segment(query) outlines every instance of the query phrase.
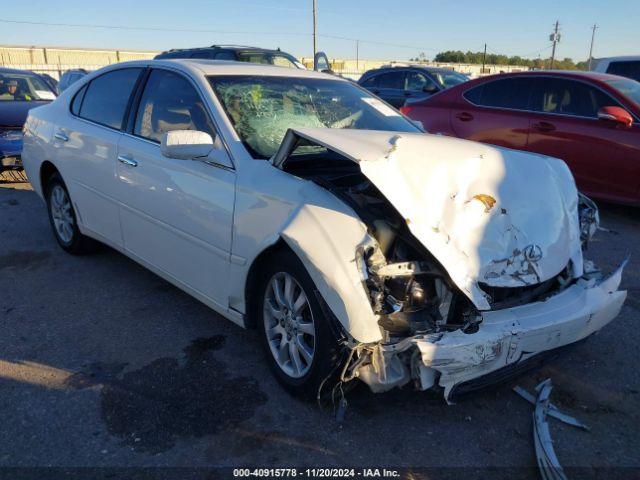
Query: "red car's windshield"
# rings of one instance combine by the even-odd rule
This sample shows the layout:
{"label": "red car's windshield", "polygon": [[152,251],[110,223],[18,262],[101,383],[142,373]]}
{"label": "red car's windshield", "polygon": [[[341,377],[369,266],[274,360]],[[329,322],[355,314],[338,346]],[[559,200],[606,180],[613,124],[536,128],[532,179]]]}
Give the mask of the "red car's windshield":
{"label": "red car's windshield", "polygon": [[619,91],[619,92],[640,107],[640,82],[631,79],[621,78],[613,80],[607,80],[606,83],[614,88]]}

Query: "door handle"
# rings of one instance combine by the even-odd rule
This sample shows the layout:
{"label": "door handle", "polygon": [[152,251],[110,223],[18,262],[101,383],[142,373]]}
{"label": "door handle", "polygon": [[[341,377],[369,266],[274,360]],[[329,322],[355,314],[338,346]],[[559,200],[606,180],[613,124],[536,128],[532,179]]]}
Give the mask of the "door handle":
{"label": "door handle", "polygon": [[542,121],[542,122],[535,123],[531,126],[535,129],[541,132],[551,132],[555,130],[556,129],[554,125],[548,122],[546,122]]}
{"label": "door handle", "polygon": [[129,166],[136,167],[138,164],[138,162],[130,157],[125,155],[118,155],[117,160],[122,163]]}
{"label": "door handle", "polygon": [[69,140],[68,136],[64,133],[60,131],[59,131],[54,134],[54,136],[55,138],[61,141],[66,142]]}
{"label": "door handle", "polygon": [[457,118],[461,121],[469,121],[474,119],[473,115],[467,112],[462,112],[457,114],[456,113],[456,118]]}

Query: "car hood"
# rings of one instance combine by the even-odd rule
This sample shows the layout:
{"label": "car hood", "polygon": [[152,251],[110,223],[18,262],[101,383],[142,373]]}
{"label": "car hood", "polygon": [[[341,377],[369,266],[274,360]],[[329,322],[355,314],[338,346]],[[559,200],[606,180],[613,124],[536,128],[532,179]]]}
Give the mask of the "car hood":
{"label": "car hood", "polygon": [[439,261],[456,284],[480,310],[490,309],[489,299],[479,284],[495,287],[521,287],[539,283],[554,277],[569,266],[574,277],[582,275],[583,265],[578,210],[578,195],[572,175],[564,162],[554,158],[437,135],[338,129],[300,129],[288,131],[279,152],[271,159],[275,166],[283,169],[296,138],[300,137],[334,151],[359,164],[361,170],[405,219],[411,232]]}
{"label": "car hood", "polygon": [[48,101],[0,101],[0,127],[16,127],[17,129],[21,129],[25,122],[30,109],[51,103]]}

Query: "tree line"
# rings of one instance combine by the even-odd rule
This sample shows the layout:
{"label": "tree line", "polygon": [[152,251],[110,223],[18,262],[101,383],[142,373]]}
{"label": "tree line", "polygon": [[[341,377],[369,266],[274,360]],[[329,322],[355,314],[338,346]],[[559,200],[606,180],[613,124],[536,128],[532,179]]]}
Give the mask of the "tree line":
{"label": "tree line", "polygon": [[[545,58],[530,59],[517,56],[509,56],[500,54],[486,53],[485,65],[505,65],[520,66],[538,69],[550,68],[550,58]],[[483,52],[473,52],[469,51],[465,52],[449,50],[437,54],[434,58],[434,62],[451,63],[483,64]],[[587,70],[588,66],[588,61],[575,62],[570,58],[555,59],[554,64],[554,69],[573,70]],[[409,59],[411,61],[425,61],[426,57],[422,52],[418,57]]]}

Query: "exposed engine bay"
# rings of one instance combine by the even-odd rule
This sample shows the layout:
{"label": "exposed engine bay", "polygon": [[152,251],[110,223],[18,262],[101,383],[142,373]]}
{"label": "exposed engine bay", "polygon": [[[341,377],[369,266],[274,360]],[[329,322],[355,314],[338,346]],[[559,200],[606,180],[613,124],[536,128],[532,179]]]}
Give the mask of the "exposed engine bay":
{"label": "exposed engine bay", "polygon": [[[605,291],[611,284],[617,286],[621,269],[606,281],[591,262],[583,261],[580,248],[555,275],[541,276],[538,261],[545,255],[537,244],[517,247],[513,240],[527,236],[508,223],[503,235],[512,235],[510,256],[490,261],[477,282],[478,290],[486,307],[480,308],[450,275],[440,262],[414,234],[410,218],[405,218],[371,178],[362,171],[360,163],[351,161],[342,154],[303,138],[297,138],[295,145],[291,145],[284,170],[296,176],[310,180],[329,191],[352,208],[365,225],[372,240],[357,247],[355,258],[365,290],[382,335],[382,340],[374,344],[357,343],[350,346],[351,353],[340,378],[345,382],[359,377],[376,393],[413,381],[422,391],[437,385],[445,389],[445,397],[449,400],[453,387],[512,363],[517,363],[538,353],[576,341],[575,325],[567,326],[567,335],[559,334],[551,304],[564,293],[561,302],[572,301],[580,296],[597,295],[588,289]],[[597,206],[587,197],[580,194],[574,216],[576,241],[585,250],[599,223]],[[485,194],[472,197],[483,207],[479,214],[488,214],[497,201],[492,195]],[[542,306],[526,327],[513,318],[515,312],[531,315],[529,307],[533,304]],[[607,323],[626,296],[625,292],[620,292],[607,308]],[[600,312],[594,311],[577,312],[571,321],[582,322]],[[398,147],[393,138],[391,148],[382,162],[389,161]],[[582,329],[577,336],[584,337],[594,330]],[[537,317],[544,317],[538,331],[534,322],[542,321]],[[597,309],[597,305],[588,305],[586,310]],[[570,209],[563,212],[566,219]]]}

